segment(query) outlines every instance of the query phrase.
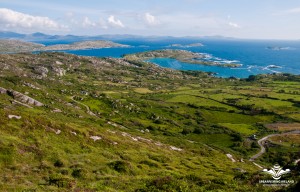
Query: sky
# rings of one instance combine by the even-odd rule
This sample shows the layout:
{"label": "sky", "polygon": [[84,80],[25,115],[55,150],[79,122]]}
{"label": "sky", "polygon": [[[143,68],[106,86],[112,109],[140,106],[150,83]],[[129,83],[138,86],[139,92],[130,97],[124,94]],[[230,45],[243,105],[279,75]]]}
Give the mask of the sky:
{"label": "sky", "polygon": [[30,33],[39,32],[50,34],[67,35],[65,34],[82,35],[126,34],[149,36],[213,36],[218,35],[230,37],[253,39],[300,39],[300,0],[86,0],[82,1],[66,0],[0,0],[0,31],[11,31],[21,33]]}

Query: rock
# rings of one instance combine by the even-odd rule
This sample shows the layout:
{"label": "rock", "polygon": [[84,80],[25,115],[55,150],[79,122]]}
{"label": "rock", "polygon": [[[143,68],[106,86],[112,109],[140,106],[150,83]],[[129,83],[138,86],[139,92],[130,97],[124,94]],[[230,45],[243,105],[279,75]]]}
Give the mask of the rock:
{"label": "rock", "polygon": [[94,142],[98,140],[101,140],[102,138],[98,136],[91,136],[90,138],[94,140]]}
{"label": "rock", "polygon": [[178,151],[182,151],[182,149],[172,146],[170,146],[171,150]]}
{"label": "rock", "polygon": [[0,94],[6,94],[7,92],[7,90],[1,87],[0,88]]}
{"label": "rock", "polygon": [[63,65],[63,63],[59,61],[54,62],[58,65]]}
{"label": "rock", "polygon": [[240,168],[233,168],[233,170],[241,173],[245,173],[246,171],[244,169]]}
{"label": "rock", "polygon": [[25,82],[24,85],[25,85],[34,89],[40,90],[39,89],[41,88],[39,88],[34,85],[30,83]]}
{"label": "rock", "polygon": [[59,109],[55,109],[51,112],[57,113],[61,113],[63,111]]}
{"label": "rock", "polygon": [[232,162],[236,162],[236,161],[231,154],[226,154],[226,156],[230,159],[231,159]]}
{"label": "rock", "polygon": [[59,135],[61,132],[61,130],[57,129],[59,130],[56,130],[52,128],[48,129],[50,128],[47,128],[48,131],[52,131],[53,132],[57,135]]}
{"label": "rock", "polygon": [[40,66],[34,68],[34,72],[42,76],[43,77],[47,77],[47,75],[49,71],[46,67]]}
{"label": "rock", "polygon": [[53,66],[53,70],[57,76],[64,76],[66,74],[66,70],[62,68],[54,67]]}
{"label": "rock", "polygon": [[72,131],[71,132],[73,135],[77,135],[77,133]]}
{"label": "rock", "polygon": [[10,91],[7,91],[9,95],[10,95],[15,99],[23,103],[29,104],[30,105],[39,106],[43,106],[44,104],[30,97],[18,92],[13,90],[8,90]]}
{"label": "rock", "polygon": [[9,120],[10,119],[14,119],[13,118],[20,120],[18,119],[21,119],[21,116],[12,115],[8,115]]}

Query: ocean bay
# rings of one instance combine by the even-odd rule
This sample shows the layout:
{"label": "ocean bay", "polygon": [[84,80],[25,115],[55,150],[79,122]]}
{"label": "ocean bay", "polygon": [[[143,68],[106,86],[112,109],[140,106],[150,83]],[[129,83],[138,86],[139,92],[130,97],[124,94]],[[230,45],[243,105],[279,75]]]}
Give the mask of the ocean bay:
{"label": "ocean bay", "polygon": [[[181,49],[203,54],[206,55],[207,60],[209,61],[221,63],[233,63],[242,64],[241,67],[232,68],[228,67],[208,66],[197,64],[184,63],[170,58],[157,58],[148,60],[163,67],[171,68],[179,70],[197,70],[211,72],[220,77],[230,77],[245,78],[250,75],[276,73],[283,73],[300,74],[300,41],[289,41],[253,40],[225,40],[189,39],[181,38],[183,39],[161,40],[148,40],[144,39],[132,40],[116,40],[115,42],[130,45],[130,47],[93,49],[86,50],[64,51],[65,52],[85,56],[108,57],[112,57],[119,58],[126,54],[130,54],[148,51],[166,49]],[[193,47],[185,46],[193,43],[200,43],[204,46],[197,46]],[[169,46],[175,44],[183,46]]]}

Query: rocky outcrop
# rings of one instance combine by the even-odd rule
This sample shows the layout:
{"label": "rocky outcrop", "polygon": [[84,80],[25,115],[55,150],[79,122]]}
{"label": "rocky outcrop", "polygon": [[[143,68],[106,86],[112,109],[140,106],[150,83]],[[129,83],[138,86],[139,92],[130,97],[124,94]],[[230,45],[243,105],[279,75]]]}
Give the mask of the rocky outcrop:
{"label": "rocky outcrop", "polygon": [[35,89],[39,90],[41,88],[39,88],[34,85],[30,83],[24,82],[24,85],[32,88]]}
{"label": "rocky outcrop", "polygon": [[58,76],[64,76],[66,74],[66,70],[62,68],[56,67],[54,67],[52,68],[54,73]]}
{"label": "rocky outcrop", "polygon": [[12,90],[8,90],[7,93],[15,99],[23,103],[24,103],[35,106],[44,106],[44,104],[30,97],[16,91]]}
{"label": "rocky outcrop", "polygon": [[14,119],[13,118],[20,120],[18,119],[21,119],[21,116],[12,115],[8,115],[9,120],[10,119]]}
{"label": "rocky outcrop", "polygon": [[47,75],[49,71],[46,67],[40,66],[36,67],[35,66],[34,71],[35,73],[42,76],[43,77],[47,77]]}
{"label": "rocky outcrop", "polygon": [[0,94],[6,94],[7,92],[7,90],[1,87],[0,88]]}

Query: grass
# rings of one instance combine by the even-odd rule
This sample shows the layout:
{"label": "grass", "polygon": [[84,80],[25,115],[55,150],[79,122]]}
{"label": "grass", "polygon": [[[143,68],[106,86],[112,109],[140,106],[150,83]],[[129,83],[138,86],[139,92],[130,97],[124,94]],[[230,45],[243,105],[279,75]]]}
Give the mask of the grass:
{"label": "grass", "polygon": [[199,142],[202,143],[213,146],[223,149],[227,149],[233,144],[232,137],[226,134],[203,134],[199,135],[191,135],[187,138],[193,141]]}
{"label": "grass", "polygon": [[257,131],[252,125],[244,124],[237,124],[225,123],[221,123],[219,124],[229,129],[242,134],[247,135],[251,135],[257,132]]}
{"label": "grass", "polygon": [[193,104],[200,107],[211,107],[222,108],[226,110],[234,110],[236,109],[232,107],[218,102],[212,100],[199,97],[190,95],[176,95],[176,96],[168,100],[167,101],[167,102],[182,103],[186,103]]}
{"label": "grass", "polygon": [[282,136],[275,136],[270,139],[273,143],[274,143],[288,147],[299,147],[300,145],[300,136],[298,135],[286,135]]}
{"label": "grass", "polygon": [[[23,93],[28,92],[30,96],[44,103],[43,107],[26,108],[12,102],[13,98],[6,94],[0,94],[0,166],[2,173],[0,180],[0,191],[20,191],[24,190],[49,191],[199,191],[269,191],[270,189],[257,185],[256,180],[261,178],[260,169],[248,161],[232,163],[225,153],[231,153],[235,159],[247,158],[250,152],[254,153],[260,149],[250,146],[255,142],[248,139],[250,134],[266,135],[275,131],[264,128],[265,124],[284,122],[296,122],[300,120],[296,113],[299,107],[295,101],[287,100],[291,94],[278,92],[279,88],[287,91],[298,91],[298,77],[285,84],[281,79],[279,85],[276,79],[286,76],[269,75],[258,81],[232,80],[210,77],[203,73],[174,71],[157,67],[150,64],[130,61],[130,65],[123,66],[120,60],[104,58],[88,58],[60,53],[44,53],[38,54],[0,55],[0,59],[4,60],[11,70],[1,68],[0,87],[10,88]],[[281,147],[268,148],[267,158],[261,160],[260,165],[268,165],[287,156],[292,160],[296,159],[296,149],[286,140]],[[69,68],[66,76],[57,77],[51,67],[55,61],[64,61],[62,67]],[[48,77],[37,79],[33,67],[41,65],[49,68]],[[23,85],[24,81],[33,83],[42,89],[38,90]],[[20,115],[20,120],[7,118],[9,114]],[[91,136],[97,136],[102,138],[96,141],[92,140]],[[88,114],[86,106],[97,115]],[[235,169],[240,168],[248,172],[241,173]],[[53,112],[57,107],[62,112]],[[182,150],[172,150],[172,146]],[[269,98],[263,95],[268,92]],[[82,94],[85,90],[89,95]],[[258,111],[257,107],[265,110]],[[295,173],[295,178],[300,177]]]}
{"label": "grass", "polygon": [[152,93],[152,91],[147,88],[135,88],[134,91],[138,93],[143,94]]}
{"label": "grass", "polygon": [[266,125],[267,128],[278,131],[285,132],[289,131],[300,130],[300,123],[273,123],[275,124],[270,124]]}
{"label": "grass", "polygon": [[242,124],[253,124],[261,121],[257,118],[246,115],[233,113],[216,111],[204,110],[202,110],[201,113],[202,117],[207,121],[213,123],[223,123]]}

